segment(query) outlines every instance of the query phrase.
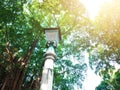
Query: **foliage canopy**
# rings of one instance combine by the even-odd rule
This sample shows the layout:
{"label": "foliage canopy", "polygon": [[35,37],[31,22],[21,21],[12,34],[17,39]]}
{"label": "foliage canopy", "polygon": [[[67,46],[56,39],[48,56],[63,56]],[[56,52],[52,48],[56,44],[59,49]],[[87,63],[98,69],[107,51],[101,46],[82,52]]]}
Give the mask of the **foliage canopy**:
{"label": "foliage canopy", "polygon": [[46,48],[45,46],[46,42],[44,37],[44,33],[43,28],[49,28],[60,27],[62,35],[62,40],[56,49],[57,59],[55,62],[54,75],[54,79],[53,90],[74,90],[75,86],[79,90],[82,88],[82,84],[85,78],[86,74],[87,66],[85,62],[84,54],[86,51],[89,55],[89,63],[92,69],[103,78],[103,80],[100,85],[95,90],[104,90],[102,89],[109,90],[118,90],[120,86],[118,85],[120,80],[119,75],[119,68],[117,71],[115,65],[120,65],[120,44],[119,46],[120,39],[119,34],[120,36],[120,29],[119,31],[120,25],[120,1],[116,0],[110,3],[103,5],[97,17],[92,21],[88,18],[86,14],[86,10],[83,4],[78,0],[44,0],[41,3],[40,0],[2,0],[0,3],[0,62],[0,90],[9,90],[10,88],[13,90],[26,90],[26,88],[30,90],[37,90],[39,87],[39,83],[41,78],[41,74],[44,61],[44,56],[43,58],[44,52]]}

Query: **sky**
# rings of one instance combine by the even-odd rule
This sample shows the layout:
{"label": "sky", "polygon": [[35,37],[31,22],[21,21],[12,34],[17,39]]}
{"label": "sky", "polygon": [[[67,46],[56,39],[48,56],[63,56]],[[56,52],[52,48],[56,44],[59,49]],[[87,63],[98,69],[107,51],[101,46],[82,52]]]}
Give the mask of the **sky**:
{"label": "sky", "polygon": [[94,71],[90,69],[88,69],[87,74],[87,78],[85,80],[84,85],[83,83],[84,90],[95,90],[95,89],[100,83],[102,79],[94,73]]}
{"label": "sky", "polygon": [[93,21],[94,18],[97,14],[99,10],[101,5],[106,2],[113,1],[111,0],[80,0],[85,6],[88,11],[89,15],[89,16]]}
{"label": "sky", "polygon": [[88,53],[85,53],[85,61],[88,67],[87,74],[87,76],[83,84],[83,90],[95,90],[95,87],[99,85],[102,79],[101,80],[100,76],[96,75],[92,69],[91,69],[89,65],[89,61],[88,57],[89,57]]}

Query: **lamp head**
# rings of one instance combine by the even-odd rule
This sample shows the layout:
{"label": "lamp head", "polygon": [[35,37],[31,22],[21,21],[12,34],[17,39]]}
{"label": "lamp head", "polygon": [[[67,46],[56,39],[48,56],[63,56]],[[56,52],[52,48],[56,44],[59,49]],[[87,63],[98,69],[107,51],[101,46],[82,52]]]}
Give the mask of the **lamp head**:
{"label": "lamp head", "polygon": [[45,28],[44,30],[47,43],[49,42],[53,42],[57,44],[56,45],[58,44],[61,38],[60,33],[60,29],[58,28]]}

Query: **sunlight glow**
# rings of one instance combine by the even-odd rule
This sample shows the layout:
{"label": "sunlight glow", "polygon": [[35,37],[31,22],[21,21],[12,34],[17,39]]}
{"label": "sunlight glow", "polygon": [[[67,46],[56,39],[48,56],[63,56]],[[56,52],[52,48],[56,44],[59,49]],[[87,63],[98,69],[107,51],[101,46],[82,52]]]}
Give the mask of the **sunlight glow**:
{"label": "sunlight glow", "polygon": [[43,0],[37,0],[41,3],[43,3]]}
{"label": "sunlight glow", "polygon": [[93,20],[94,18],[97,14],[99,10],[101,5],[106,2],[111,1],[113,0],[81,0],[81,1],[85,6],[88,12],[89,17]]}

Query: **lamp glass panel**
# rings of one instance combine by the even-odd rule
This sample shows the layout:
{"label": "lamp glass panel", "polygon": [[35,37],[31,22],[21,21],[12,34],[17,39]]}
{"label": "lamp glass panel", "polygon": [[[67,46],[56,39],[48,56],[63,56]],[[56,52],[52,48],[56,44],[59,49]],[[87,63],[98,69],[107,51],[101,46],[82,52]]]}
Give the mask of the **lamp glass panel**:
{"label": "lamp glass panel", "polygon": [[57,30],[45,30],[45,34],[47,42],[48,41],[54,41],[58,43],[59,41],[59,31]]}

